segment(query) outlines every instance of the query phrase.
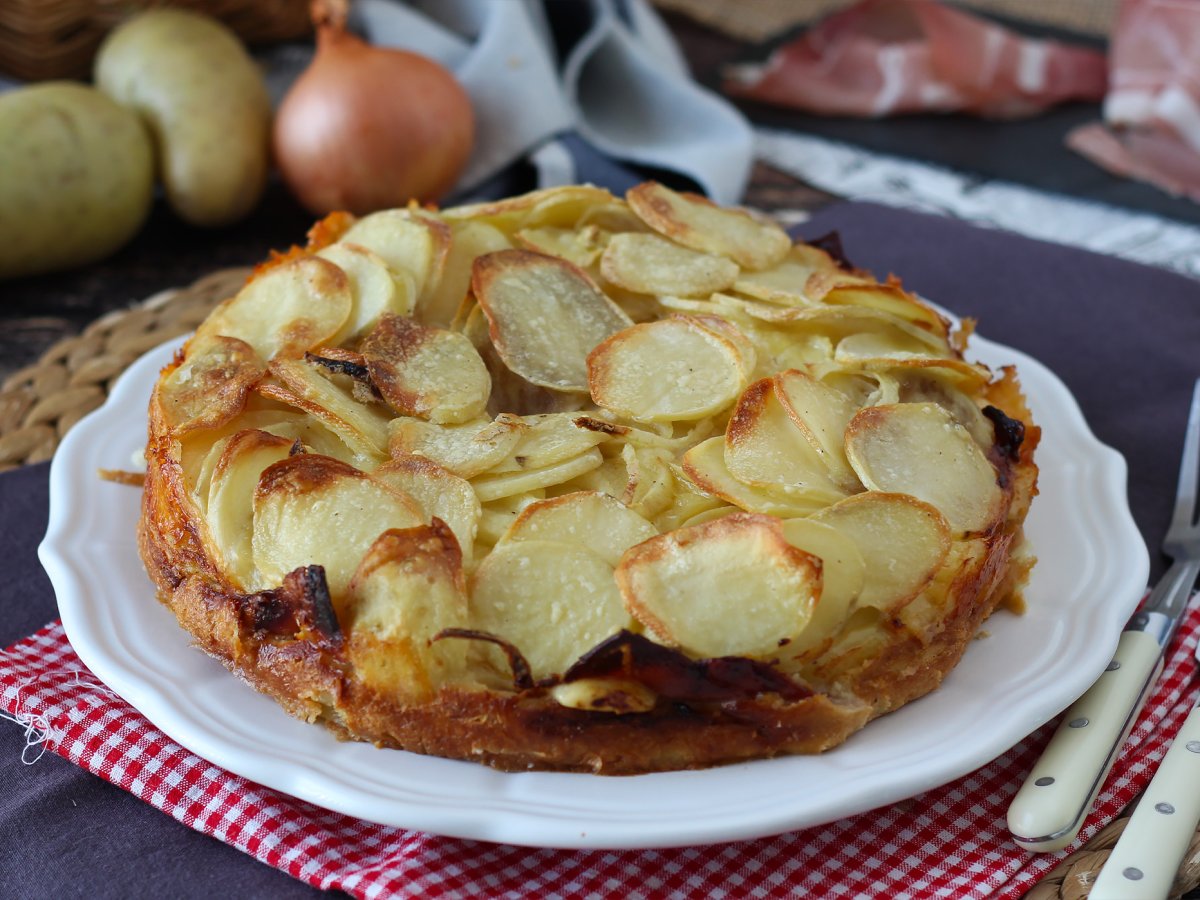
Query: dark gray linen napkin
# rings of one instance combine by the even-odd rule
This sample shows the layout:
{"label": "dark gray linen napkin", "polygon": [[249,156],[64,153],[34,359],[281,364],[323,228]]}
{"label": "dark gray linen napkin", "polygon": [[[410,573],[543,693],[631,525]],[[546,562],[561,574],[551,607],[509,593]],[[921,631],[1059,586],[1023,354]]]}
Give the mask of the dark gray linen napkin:
{"label": "dark gray linen napkin", "polygon": [[[1067,383],[1099,438],[1122,452],[1129,462],[1131,507],[1150,548],[1154,576],[1163,568],[1157,549],[1169,516],[1191,384],[1200,372],[1200,284],[1162,271],[939,218],[867,204],[841,204],[822,211],[797,231],[809,239],[837,229],[850,259],[882,276],[895,271],[908,287],[962,315],[979,318],[981,334],[1039,357]],[[5,722],[0,725],[0,895],[16,897],[117,897],[302,896],[315,891],[211,838],[192,831],[118,789],[47,752],[34,766],[23,765],[24,731]],[[0,588],[0,647],[9,645],[55,617],[54,597],[34,553],[47,517],[47,466],[39,465],[0,475],[0,542],[7,564]]]}

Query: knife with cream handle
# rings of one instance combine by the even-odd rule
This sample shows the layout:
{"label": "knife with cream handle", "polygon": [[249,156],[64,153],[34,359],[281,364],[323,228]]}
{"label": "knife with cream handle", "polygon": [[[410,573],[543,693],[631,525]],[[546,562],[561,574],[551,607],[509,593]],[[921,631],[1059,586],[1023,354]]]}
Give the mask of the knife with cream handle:
{"label": "knife with cream handle", "polygon": [[1088,895],[1094,900],[1166,900],[1179,867],[1200,822],[1200,701],[1198,701],[1173,741]]}
{"label": "knife with cream handle", "polygon": [[1174,562],[1123,631],[1114,657],[1096,683],[1065,712],[1059,726],[1042,755],[1008,807],[1008,826],[1019,846],[1038,853],[1060,849],[1074,840],[1163,665],[1163,653],[1181,620],[1200,569],[1200,527],[1195,524],[1197,486],[1200,470],[1200,381],[1196,382],[1192,397],[1174,513],[1163,547]]}

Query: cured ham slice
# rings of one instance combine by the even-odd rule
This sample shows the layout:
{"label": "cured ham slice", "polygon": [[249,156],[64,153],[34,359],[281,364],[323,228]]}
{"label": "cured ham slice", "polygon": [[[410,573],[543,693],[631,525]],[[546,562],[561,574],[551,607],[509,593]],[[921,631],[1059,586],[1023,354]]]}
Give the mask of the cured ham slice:
{"label": "cured ham slice", "polygon": [[922,112],[966,112],[993,118],[1015,118],[1032,115],[1056,103],[1074,99],[1099,101],[1106,89],[1105,57],[1098,51],[1056,42],[1027,38],[991,22],[928,0],[866,0],[830,17],[776,51],[765,63],[730,67],[723,88],[732,95],[827,115],[873,117]]}
{"label": "cured ham slice", "polygon": [[1110,91],[1104,102],[1105,126],[1098,123],[1078,128],[1067,137],[1067,145],[1114,174],[1145,181],[1173,194],[1185,195],[1200,203],[1200,4],[1183,0],[1123,0],[1113,40],[1110,59]]}

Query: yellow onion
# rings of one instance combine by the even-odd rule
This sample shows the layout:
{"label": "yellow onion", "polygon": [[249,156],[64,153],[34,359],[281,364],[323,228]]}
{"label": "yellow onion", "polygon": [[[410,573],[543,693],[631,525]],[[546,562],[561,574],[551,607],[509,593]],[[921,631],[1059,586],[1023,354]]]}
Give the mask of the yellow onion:
{"label": "yellow onion", "polygon": [[312,10],[318,40],[314,59],[285,97],[275,120],[273,138],[276,161],[290,190],[316,216],[343,209],[358,214],[404,205],[411,199],[423,202],[436,201],[454,185],[470,154],[474,131],[474,116],[468,96],[449,71],[421,54],[372,46],[345,30],[346,0],[315,0]]}

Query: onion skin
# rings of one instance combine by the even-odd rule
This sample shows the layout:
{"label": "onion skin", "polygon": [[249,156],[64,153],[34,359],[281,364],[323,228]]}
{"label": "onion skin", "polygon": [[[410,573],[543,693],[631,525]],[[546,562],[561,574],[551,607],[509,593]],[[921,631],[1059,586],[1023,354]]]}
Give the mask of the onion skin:
{"label": "onion skin", "polygon": [[410,201],[434,202],[453,187],[470,154],[474,135],[474,116],[468,95],[449,72],[431,59],[405,51],[371,46],[343,30],[340,22],[319,22],[315,59],[288,92],[276,116],[273,136],[276,161],[287,185],[300,202],[316,216],[343,209],[358,215],[405,205]]}

